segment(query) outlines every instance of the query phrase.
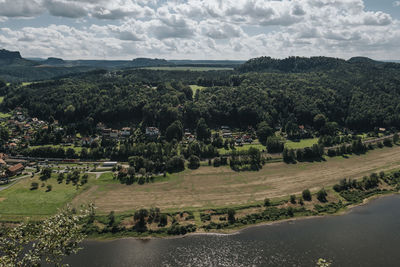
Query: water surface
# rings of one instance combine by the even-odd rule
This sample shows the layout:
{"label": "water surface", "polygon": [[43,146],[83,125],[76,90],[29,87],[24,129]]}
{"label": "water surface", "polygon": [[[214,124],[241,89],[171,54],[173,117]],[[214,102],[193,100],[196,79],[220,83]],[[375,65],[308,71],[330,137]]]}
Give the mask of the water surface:
{"label": "water surface", "polygon": [[333,261],[333,266],[400,266],[400,194],[375,200],[367,205],[355,208],[347,214],[342,216],[334,216],[280,223],[249,228],[233,235],[196,235],[183,238],[169,239],[138,240],[132,239],[121,239],[113,241],[85,241],[83,245],[84,249],[77,254],[69,257],[67,262],[72,266],[180,266],[314,266],[317,259],[321,257]]}

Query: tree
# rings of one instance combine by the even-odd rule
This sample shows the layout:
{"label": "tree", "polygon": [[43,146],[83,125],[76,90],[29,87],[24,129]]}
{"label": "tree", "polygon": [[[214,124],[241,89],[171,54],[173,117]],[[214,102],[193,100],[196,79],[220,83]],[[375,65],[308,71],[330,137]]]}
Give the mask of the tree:
{"label": "tree", "polygon": [[110,212],[107,216],[108,222],[108,226],[111,227],[115,224],[115,218],[114,211],[110,211]]}
{"label": "tree", "polygon": [[311,190],[307,189],[303,191],[302,194],[303,199],[307,201],[311,201],[312,200],[312,196],[310,191]]}
{"label": "tree", "polygon": [[326,200],[327,194],[324,188],[321,189],[321,190],[317,192],[317,199],[321,202],[327,202],[327,198]]}
{"label": "tree", "polygon": [[63,182],[64,178],[64,173],[62,172],[60,172],[57,178],[57,182],[60,184]]}
{"label": "tree", "polygon": [[191,155],[188,160],[189,162],[188,167],[191,169],[198,169],[200,166],[200,158],[194,155]]}
{"label": "tree", "polygon": [[80,154],[80,158],[85,159],[87,159],[89,155],[88,153],[88,149],[84,147],[83,147]]}
{"label": "tree", "polygon": [[168,221],[168,218],[166,214],[162,214],[161,213],[160,218],[159,226],[163,227],[163,226],[167,225]]}
{"label": "tree", "polygon": [[43,260],[50,265],[59,265],[64,257],[76,253],[80,249],[79,244],[86,237],[82,232],[82,221],[88,218],[94,207],[90,204],[89,207],[78,212],[78,213],[70,206],[61,211],[56,215],[45,220],[40,223],[30,224],[22,223],[15,227],[7,229],[5,233],[0,236],[0,266],[40,266]]}
{"label": "tree", "polygon": [[276,137],[268,137],[267,139],[266,146],[269,153],[281,153],[284,149],[284,144],[281,140],[280,138]]}
{"label": "tree", "polygon": [[211,132],[206,123],[204,119],[205,118],[200,118],[197,124],[196,131],[198,141],[199,140],[203,141],[209,139],[211,136]]}
{"label": "tree", "polygon": [[135,212],[134,217],[135,222],[136,220],[135,227],[138,232],[143,232],[147,230],[146,223],[146,221],[145,220],[148,215],[148,211],[145,209],[140,209],[140,210]]}
{"label": "tree", "polygon": [[319,130],[323,127],[324,127],[327,121],[326,117],[322,114],[318,114],[314,117],[313,121],[314,123],[314,127],[318,130]]}
{"label": "tree", "polygon": [[181,122],[179,121],[176,121],[171,124],[171,126],[170,124],[166,130],[166,137],[169,142],[175,139],[179,141],[182,140],[183,132],[183,127]]}
{"label": "tree", "polygon": [[46,189],[47,187],[46,192],[50,192],[52,189],[52,185],[47,185]]}
{"label": "tree", "polygon": [[168,160],[166,164],[166,168],[169,173],[179,172],[184,170],[185,168],[185,161],[182,157],[178,156],[175,156]]}
{"label": "tree", "polygon": [[271,202],[269,198],[265,198],[264,201],[264,206],[267,207],[271,205]]}
{"label": "tree", "polygon": [[272,136],[274,134],[273,129],[266,123],[268,122],[262,122],[258,124],[257,129],[257,136],[261,144],[266,145],[268,137]]}
{"label": "tree", "polygon": [[291,195],[290,197],[290,201],[292,204],[296,204],[296,196],[295,195]]}
{"label": "tree", "polygon": [[236,213],[234,209],[228,209],[228,220],[230,224],[231,224],[235,223],[236,219],[235,218],[235,213]]}
{"label": "tree", "polygon": [[45,181],[51,178],[52,169],[50,168],[44,168],[41,172],[40,180]]}
{"label": "tree", "polygon": [[66,151],[66,158],[68,158],[72,159],[77,157],[77,156],[74,149],[72,148],[68,148]]}

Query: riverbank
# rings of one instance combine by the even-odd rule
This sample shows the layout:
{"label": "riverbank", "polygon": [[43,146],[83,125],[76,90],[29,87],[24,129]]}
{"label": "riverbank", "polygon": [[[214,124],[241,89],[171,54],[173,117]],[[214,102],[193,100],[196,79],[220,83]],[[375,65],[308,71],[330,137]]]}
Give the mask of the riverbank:
{"label": "riverbank", "polygon": [[361,203],[352,205],[345,208],[334,214],[330,214],[310,216],[300,217],[280,220],[278,221],[267,222],[263,222],[252,225],[248,225],[234,228],[226,230],[218,230],[207,232],[202,232],[202,231],[186,234],[181,236],[155,235],[151,235],[143,237],[131,237],[127,236],[117,237],[110,237],[106,236],[94,238],[92,237],[87,238],[87,240],[94,241],[111,241],[119,239],[152,240],[150,239],[170,239],[185,238],[193,236],[224,236],[237,235],[248,229],[253,228],[266,226],[270,226],[299,221],[306,220],[310,220],[318,218],[330,217],[335,216],[342,216],[346,215],[351,212],[355,208],[367,205],[371,202],[382,198],[389,197],[396,195],[400,195],[400,192],[388,192],[387,194],[375,195],[365,200]]}
{"label": "riverbank", "polygon": [[[271,221],[263,221],[252,224],[241,225],[233,224],[223,229],[215,229],[207,230],[203,228],[196,228],[195,232],[190,233],[186,233],[182,235],[171,235],[163,233],[140,233],[140,234],[133,232],[122,232],[115,234],[108,233],[94,236],[89,236],[88,240],[105,241],[110,241],[120,239],[131,238],[140,240],[161,239],[159,238],[165,239],[186,238],[191,236],[204,235],[236,235],[241,233],[241,232],[250,228],[271,225],[278,225],[284,223],[292,222],[311,219],[335,216],[342,216],[351,212],[354,208],[365,205],[376,199],[400,194],[398,191],[390,191],[386,189],[376,191],[375,194],[368,196],[358,203],[352,203],[348,202],[334,212],[315,214],[307,216],[303,216],[299,215],[288,218],[284,218]],[[325,205],[331,205],[329,203]]]}
{"label": "riverbank", "polygon": [[232,234],[199,234],[189,235],[184,238],[154,238],[147,240],[140,240],[133,238],[126,238],[104,241],[87,240],[82,243],[83,249],[78,254],[67,257],[65,262],[72,266],[150,266],[262,266],[314,266],[319,258],[323,258],[333,263],[332,266],[361,266],[365,267],[384,266],[397,266],[400,259],[398,248],[400,244],[400,236],[398,232],[398,226],[400,222],[400,195],[394,195],[380,198],[373,201],[368,200],[368,205],[360,205],[351,209],[341,216],[319,216],[315,218],[308,217],[291,222],[280,222],[265,226],[259,225],[240,230]]}

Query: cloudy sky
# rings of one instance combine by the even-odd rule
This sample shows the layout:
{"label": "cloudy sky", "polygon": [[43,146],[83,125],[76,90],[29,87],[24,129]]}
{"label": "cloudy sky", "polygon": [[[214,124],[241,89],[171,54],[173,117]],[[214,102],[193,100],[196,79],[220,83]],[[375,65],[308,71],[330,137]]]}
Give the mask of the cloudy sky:
{"label": "cloudy sky", "polygon": [[130,59],[138,57],[154,57],[172,59],[246,59],[263,55],[281,58],[292,55],[307,56],[321,55],[348,58],[356,55],[371,57],[375,59],[400,59],[400,1],[388,0],[171,0],[0,0],[0,48],[20,51],[24,57],[61,57],[65,59]]}

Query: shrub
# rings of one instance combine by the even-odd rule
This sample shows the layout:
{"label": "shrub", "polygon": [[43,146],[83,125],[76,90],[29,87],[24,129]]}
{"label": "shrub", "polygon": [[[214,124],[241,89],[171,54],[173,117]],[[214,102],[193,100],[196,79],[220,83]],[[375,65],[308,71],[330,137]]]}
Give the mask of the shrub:
{"label": "shrub", "polygon": [[271,205],[270,199],[269,198],[265,198],[264,201],[264,206],[267,207]]}
{"label": "shrub", "polygon": [[236,220],[235,217],[235,213],[236,213],[234,209],[229,209],[228,212],[228,219],[229,223],[233,224],[233,222],[234,224]]}
{"label": "shrub", "polygon": [[302,194],[303,199],[307,201],[311,201],[312,199],[311,193],[309,189],[307,189],[303,191]]}
{"label": "shrub", "polygon": [[39,188],[39,184],[36,182],[32,182],[31,185],[30,190],[37,190]]}
{"label": "shrub", "polygon": [[189,160],[188,168],[189,167],[191,169],[198,169],[200,166],[200,158],[194,155],[191,155],[188,160]]}
{"label": "shrub", "polygon": [[173,157],[167,161],[166,166],[167,171],[170,173],[183,171],[185,168],[185,162],[183,158],[179,156],[175,156]]}
{"label": "shrub", "polygon": [[321,190],[317,192],[317,199],[321,202],[327,202],[327,198],[326,200],[327,194],[324,188],[321,189]]}
{"label": "shrub", "polygon": [[295,195],[291,195],[290,197],[290,201],[292,204],[296,204],[296,196]]}
{"label": "shrub", "polygon": [[393,145],[392,139],[386,139],[383,141],[383,145],[388,147],[392,147]]}
{"label": "shrub", "polygon": [[52,189],[52,185],[47,185],[47,187],[45,188],[47,188],[46,192],[50,192]]}
{"label": "shrub", "polygon": [[214,159],[213,164],[214,167],[220,167],[221,163],[221,159],[218,157]]}

